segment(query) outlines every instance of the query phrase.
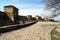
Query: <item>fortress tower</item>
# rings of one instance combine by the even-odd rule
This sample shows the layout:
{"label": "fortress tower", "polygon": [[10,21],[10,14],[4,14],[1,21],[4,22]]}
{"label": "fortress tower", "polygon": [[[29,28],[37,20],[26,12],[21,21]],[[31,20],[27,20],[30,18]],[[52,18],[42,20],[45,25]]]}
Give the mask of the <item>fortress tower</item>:
{"label": "fortress tower", "polygon": [[15,24],[18,24],[19,23],[18,18],[18,9],[15,7],[11,5],[7,5],[9,6],[4,6],[4,11],[12,21],[14,21]]}

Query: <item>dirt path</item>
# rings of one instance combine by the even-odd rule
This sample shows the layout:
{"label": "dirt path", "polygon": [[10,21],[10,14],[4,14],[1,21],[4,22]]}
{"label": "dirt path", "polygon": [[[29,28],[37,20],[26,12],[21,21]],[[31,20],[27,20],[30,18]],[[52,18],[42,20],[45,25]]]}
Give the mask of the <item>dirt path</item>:
{"label": "dirt path", "polygon": [[[56,26],[53,25],[53,24],[45,22],[39,22],[31,26],[24,28],[14,31],[2,34],[2,36],[0,36],[0,40],[51,40],[51,32]],[[47,24],[48,24],[48,25],[47,26]],[[51,24],[51,25],[50,26],[50,24]]]}

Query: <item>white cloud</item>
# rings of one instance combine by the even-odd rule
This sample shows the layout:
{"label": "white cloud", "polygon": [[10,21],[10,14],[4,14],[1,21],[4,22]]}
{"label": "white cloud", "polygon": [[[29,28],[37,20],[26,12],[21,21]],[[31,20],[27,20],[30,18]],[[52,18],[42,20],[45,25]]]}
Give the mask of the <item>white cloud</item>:
{"label": "white cloud", "polygon": [[20,9],[19,11],[19,15],[34,15],[32,16],[36,15],[40,15],[41,14],[40,10],[41,11],[40,9]]}
{"label": "white cloud", "polygon": [[36,16],[34,15],[44,16],[45,15],[46,17],[48,13],[42,9],[20,9],[19,11],[19,15],[29,15]]}

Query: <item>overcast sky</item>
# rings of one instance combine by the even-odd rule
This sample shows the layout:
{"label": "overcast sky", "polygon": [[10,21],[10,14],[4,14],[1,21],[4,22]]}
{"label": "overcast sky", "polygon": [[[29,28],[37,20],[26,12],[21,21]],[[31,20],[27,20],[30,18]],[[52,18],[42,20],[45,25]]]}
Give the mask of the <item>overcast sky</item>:
{"label": "overcast sky", "polygon": [[[46,15],[44,16],[49,15],[50,12],[44,10],[45,5],[44,4],[41,0],[0,0],[0,11],[4,11],[3,5],[4,6],[9,5],[13,5],[19,9],[19,15],[33,15],[31,16],[39,15],[43,15],[41,16]],[[59,16],[54,19],[60,20],[60,16]]]}

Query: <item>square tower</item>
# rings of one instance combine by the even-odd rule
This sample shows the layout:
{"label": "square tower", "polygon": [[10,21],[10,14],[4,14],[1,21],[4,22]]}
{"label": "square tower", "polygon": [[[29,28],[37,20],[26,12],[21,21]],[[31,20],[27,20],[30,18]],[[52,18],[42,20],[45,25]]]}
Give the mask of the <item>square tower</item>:
{"label": "square tower", "polygon": [[19,23],[18,18],[18,12],[19,8],[18,10],[15,6],[9,5],[8,6],[4,6],[4,11],[12,21],[14,21],[15,24],[18,24]]}
{"label": "square tower", "polygon": [[32,19],[32,15],[28,15],[27,17],[28,21],[31,21]]}

